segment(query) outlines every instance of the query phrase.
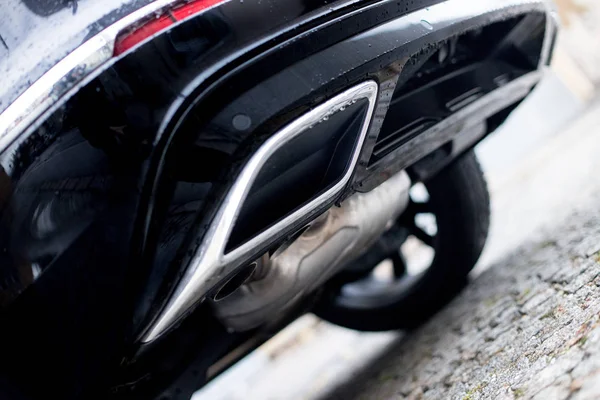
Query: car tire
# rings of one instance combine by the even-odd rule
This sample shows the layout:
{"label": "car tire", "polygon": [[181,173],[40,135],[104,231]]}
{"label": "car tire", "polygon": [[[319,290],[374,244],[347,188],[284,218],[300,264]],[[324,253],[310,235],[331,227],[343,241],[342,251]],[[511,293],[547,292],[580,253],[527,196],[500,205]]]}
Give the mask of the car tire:
{"label": "car tire", "polygon": [[487,238],[490,220],[490,202],[486,181],[482,170],[473,151],[469,151],[424,184],[429,192],[431,209],[436,218],[437,228],[434,244],[435,255],[431,264],[415,284],[393,303],[378,307],[350,307],[340,299],[341,294],[339,282],[326,285],[325,289],[315,309],[316,314],[329,322],[349,328],[365,331],[379,331],[401,329],[413,329],[423,324],[455,297],[466,286],[468,275],[480,257]]}

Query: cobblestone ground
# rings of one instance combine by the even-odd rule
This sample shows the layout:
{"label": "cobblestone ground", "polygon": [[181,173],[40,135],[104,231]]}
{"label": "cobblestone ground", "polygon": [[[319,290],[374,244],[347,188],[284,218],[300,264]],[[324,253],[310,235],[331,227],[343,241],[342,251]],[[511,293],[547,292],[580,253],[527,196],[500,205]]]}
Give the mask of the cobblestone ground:
{"label": "cobblestone ground", "polygon": [[[541,242],[528,245],[481,275],[454,303],[427,325],[410,335],[399,344],[392,357],[384,362],[385,366],[362,388],[352,388],[357,398],[368,399],[409,398],[437,399],[442,398],[470,399],[489,398],[507,399],[520,398],[547,399],[600,399],[600,207],[575,214],[554,235]],[[335,397],[344,397],[341,390]]]}
{"label": "cobblestone ground", "polygon": [[[589,181],[587,201],[579,202],[582,191],[572,192],[573,202],[565,216],[548,215],[547,219],[558,218],[546,233],[522,245],[479,275],[459,297],[424,327],[404,337],[388,351],[386,356],[375,361],[348,383],[325,397],[329,398],[390,399],[402,398],[415,399],[573,399],[600,399],[600,193],[598,182]],[[598,134],[586,136],[597,143],[600,139],[597,112],[587,127]],[[589,180],[597,177],[597,171],[587,171]],[[600,153],[591,158],[597,166]]]}

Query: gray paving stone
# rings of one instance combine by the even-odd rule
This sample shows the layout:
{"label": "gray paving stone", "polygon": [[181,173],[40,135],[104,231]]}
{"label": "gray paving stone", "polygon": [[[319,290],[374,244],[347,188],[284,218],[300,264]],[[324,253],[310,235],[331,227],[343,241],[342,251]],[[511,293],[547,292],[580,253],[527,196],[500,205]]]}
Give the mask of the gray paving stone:
{"label": "gray paving stone", "polygon": [[[505,399],[585,399],[600,398],[600,256],[597,251],[600,243],[600,206],[585,212],[576,212],[542,239],[524,245],[515,253],[519,256],[510,256],[485,272],[446,310],[408,338],[397,354],[384,365],[382,375],[391,378],[374,382],[369,380],[357,389],[357,396],[364,399],[413,398],[433,399],[450,398],[469,400],[498,398]],[[600,191],[596,197],[600,205]]]}

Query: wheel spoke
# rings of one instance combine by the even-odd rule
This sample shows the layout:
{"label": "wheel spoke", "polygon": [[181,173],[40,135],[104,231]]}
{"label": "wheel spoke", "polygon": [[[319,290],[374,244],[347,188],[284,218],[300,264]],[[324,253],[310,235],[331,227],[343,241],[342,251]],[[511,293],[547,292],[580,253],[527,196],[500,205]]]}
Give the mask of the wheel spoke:
{"label": "wheel spoke", "polygon": [[415,214],[420,214],[431,213],[429,203],[413,202],[411,201],[409,208],[412,214],[417,215]]}
{"label": "wheel spoke", "polygon": [[410,229],[410,233],[426,245],[430,247],[433,247],[434,243],[434,237],[430,235],[421,228],[415,225],[413,225]]}
{"label": "wheel spoke", "polygon": [[429,203],[415,202],[411,200],[410,202],[400,217],[399,221],[401,225],[410,225],[411,223],[418,214],[424,214],[431,213]]}
{"label": "wheel spoke", "polygon": [[394,275],[396,278],[400,278],[404,276],[407,272],[406,265],[404,258],[400,253],[401,252],[398,252],[392,256],[391,260],[393,264],[393,269]]}

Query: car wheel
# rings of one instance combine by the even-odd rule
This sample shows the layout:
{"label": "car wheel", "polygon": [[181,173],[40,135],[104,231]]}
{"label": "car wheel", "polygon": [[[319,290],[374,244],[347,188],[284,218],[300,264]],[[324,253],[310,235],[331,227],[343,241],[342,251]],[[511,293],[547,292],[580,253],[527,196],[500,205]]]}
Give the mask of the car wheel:
{"label": "car wheel", "polygon": [[411,202],[407,209],[394,225],[366,253],[327,283],[315,309],[316,314],[328,321],[349,328],[368,331],[376,331],[414,328],[426,321],[457,295],[466,284],[468,275],[476,263],[483,249],[487,237],[490,217],[489,194],[484,176],[473,150],[464,155],[427,182],[415,184],[411,190]]}

